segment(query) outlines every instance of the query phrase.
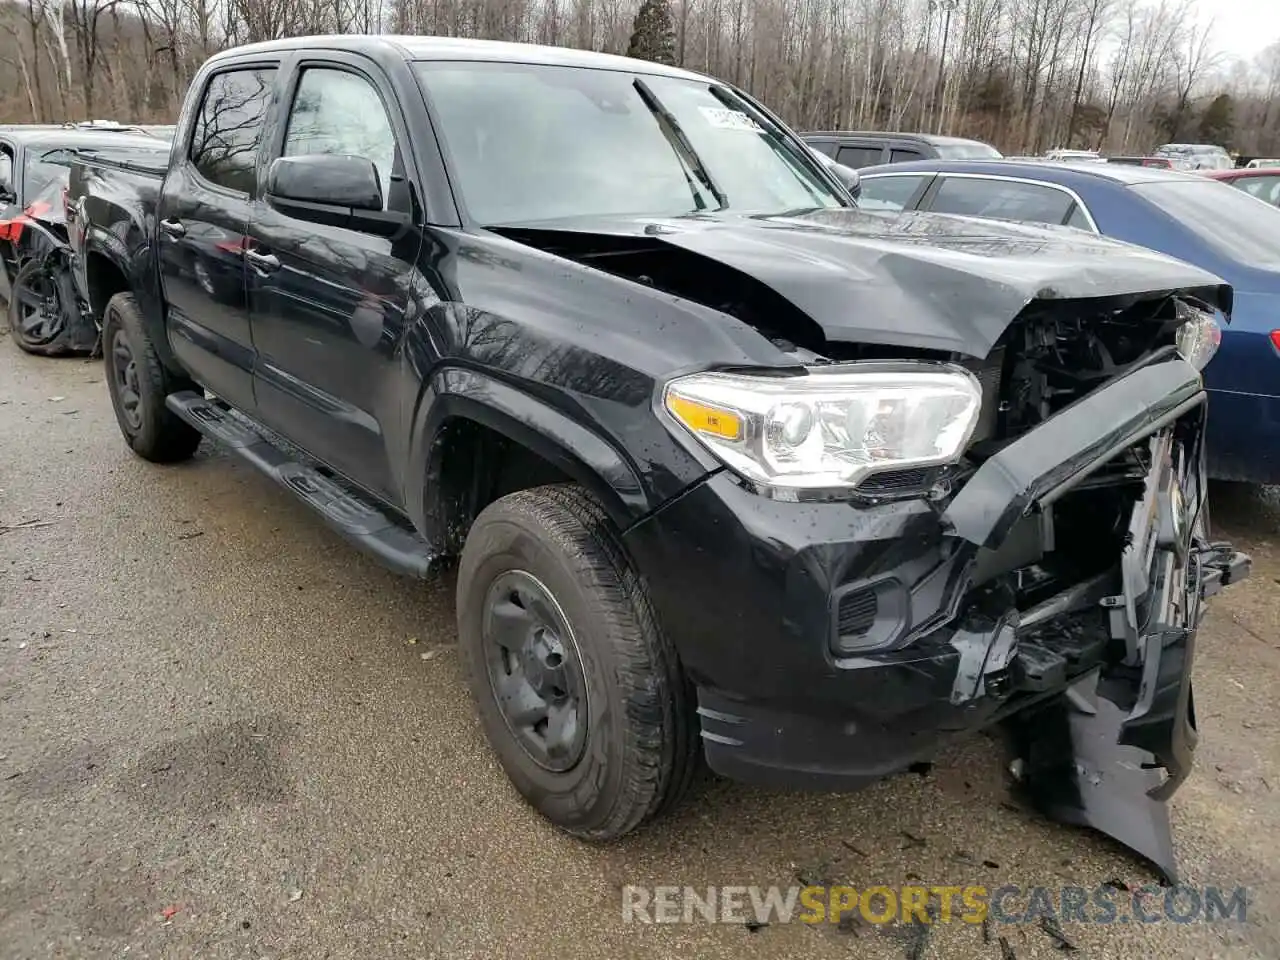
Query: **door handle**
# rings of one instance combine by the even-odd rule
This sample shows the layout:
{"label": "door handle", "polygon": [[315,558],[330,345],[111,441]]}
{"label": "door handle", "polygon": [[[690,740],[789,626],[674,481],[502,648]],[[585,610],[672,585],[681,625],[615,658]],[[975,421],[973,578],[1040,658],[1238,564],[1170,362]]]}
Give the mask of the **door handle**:
{"label": "door handle", "polygon": [[256,269],[264,273],[269,273],[278,269],[280,265],[279,261],[273,254],[264,254],[251,249],[246,249],[244,255],[247,261]]}
{"label": "door handle", "polygon": [[159,221],[160,228],[168,235],[176,239],[185,236],[186,231],[185,227],[180,221],[169,219]]}

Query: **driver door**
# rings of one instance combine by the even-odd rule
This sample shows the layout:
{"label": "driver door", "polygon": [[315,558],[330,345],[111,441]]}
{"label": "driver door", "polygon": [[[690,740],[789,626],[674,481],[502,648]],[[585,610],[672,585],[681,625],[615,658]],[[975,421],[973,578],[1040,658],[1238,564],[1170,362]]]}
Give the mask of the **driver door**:
{"label": "driver door", "polygon": [[[299,219],[261,198],[253,204],[246,248],[250,313],[258,356],[254,376],[260,419],[351,482],[389,503],[400,501],[388,455],[386,435],[394,431],[400,411],[397,392],[391,388],[421,233],[394,240],[342,227],[326,227]],[[366,157],[374,162],[381,180],[384,210],[411,210],[402,150],[408,140],[394,95],[382,76],[364,70],[363,61],[328,59],[301,62],[290,84],[282,135],[268,158],[323,153]]]}

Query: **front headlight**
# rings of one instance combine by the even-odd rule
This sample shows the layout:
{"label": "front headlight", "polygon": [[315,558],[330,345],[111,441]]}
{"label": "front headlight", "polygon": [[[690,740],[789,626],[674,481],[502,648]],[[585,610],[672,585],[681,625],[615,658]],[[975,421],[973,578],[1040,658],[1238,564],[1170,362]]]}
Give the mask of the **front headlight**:
{"label": "front headlight", "polygon": [[968,370],[949,364],[867,362],[810,368],[800,376],[770,376],[718,373],[693,374],[670,381],[664,392],[664,408],[730,468],[783,498],[852,491],[868,475],[882,471],[939,465],[954,461],[964,451],[978,420],[982,396],[980,384]]}
{"label": "front headlight", "polygon": [[1216,353],[1221,341],[1222,331],[1215,315],[1179,299],[1177,303],[1177,317],[1183,321],[1176,333],[1177,348],[1179,355],[1198,370],[1203,370]]}

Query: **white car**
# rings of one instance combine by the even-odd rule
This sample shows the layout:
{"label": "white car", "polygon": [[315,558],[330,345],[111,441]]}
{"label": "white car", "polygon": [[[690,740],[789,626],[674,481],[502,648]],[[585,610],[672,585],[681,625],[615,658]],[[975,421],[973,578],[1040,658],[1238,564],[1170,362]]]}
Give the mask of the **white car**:
{"label": "white car", "polygon": [[1275,168],[1280,168],[1280,159],[1274,159],[1256,158],[1246,163],[1246,169]]}
{"label": "white car", "polygon": [[1180,170],[1228,170],[1234,168],[1235,162],[1222,146],[1210,144],[1164,144],[1155,151],[1154,156],[1170,158]]}
{"label": "white car", "polygon": [[1056,162],[1106,162],[1098,151],[1090,150],[1058,149],[1047,152],[1045,156],[1045,160]]}

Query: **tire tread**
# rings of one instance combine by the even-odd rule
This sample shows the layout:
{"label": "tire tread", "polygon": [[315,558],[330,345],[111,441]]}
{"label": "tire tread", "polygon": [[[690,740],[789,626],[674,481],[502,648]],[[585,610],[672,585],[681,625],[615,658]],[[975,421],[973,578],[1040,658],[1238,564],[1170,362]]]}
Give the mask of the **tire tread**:
{"label": "tire tread", "polygon": [[[572,484],[555,484],[518,491],[491,504],[477,517],[476,527],[502,515],[520,517],[538,529],[568,558],[597,624],[605,625],[592,640],[610,645],[606,660],[614,664],[614,677],[623,695],[623,748],[620,760],[624,777],[613,809],[605,820],[592,828],[565,827],[571,833],[587,840],[610,840],[631,832],[646,821],[671,809],[688,791],[702,753],[689,690],[675,650],[661,630],[645,585],[629,562],[615,528],[600,504],[582,488]],[[475,561],[464,548],[460,582]]]}
{"label": "tire tread", "polygon": [[[112,349],[113,336],[116,325],[123,329],[130,341],[138,371],[141,401],[145,408],[142,429],[131,434],[121,417],[121,430],[130,446],[139,456],[154,463],[174,463],[191,459],[201,441],[202,434],[177,416],[165,403],[166,397],[173,392],[201,389],[191,380],[171,375],[160,360],[154,345],[146,332],[136,300],[130,292],[114,294],[103,311],[103,356],[109,385],[114,384]],[[112,389],[113,407],[118,399]]]}

